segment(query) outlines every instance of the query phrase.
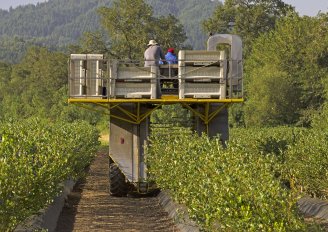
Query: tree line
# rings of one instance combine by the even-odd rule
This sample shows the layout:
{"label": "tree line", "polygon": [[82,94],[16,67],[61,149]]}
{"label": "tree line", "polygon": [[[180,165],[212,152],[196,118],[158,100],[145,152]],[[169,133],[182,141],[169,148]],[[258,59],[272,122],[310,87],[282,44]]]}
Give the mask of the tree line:
{"label": "tree line", "polygon": [[[0,57],[0,61],[15,63],[20,61],[22,54],[30,44],[49,47],[53,50],[59,50],[64,52],[67,50],[67,46],[73,43],[77,43],[81,36],[86,32],[92,32],[102,30],[100,19],[97,9],[102,6],[109,7],[113,4],[114,0],[104,0],[98,1],[86,0],[82,1],[78,0],[72,0],[68,1],[62,0],[52,0],[35,5],[20,6],[14,9],[8,11],[0,9],[0,46],[1,50]],[[146,0],[145,2],[153,8],[155,17],[172,15],[180,20],[181,24],[185,26],[187,37],[186,43],[197,49],[201,48],[205,48],[204,39],[206,36],[201,27],[200,22],[211,15],[216,5],[220,2],[207,0],[200,2],[197,0],[162,1],[158,0]],[[15,38],[24,41],[24,49],[17,51],[16,44],[11,42]]]}
{"label": "tree line", "polygon": [[242,107],[238,106],[233,107],[230,112],[232,117],[231,125],[252,126],[271,126],[284,125],[311,126],[318,122],[319,118],[327,118],[327,70],[328,39],[327,26],[328,13],[321,13],[314,17],[302,16],[296,13],[294,8],[280,0],[226,0],[224,4],[217,7],[212,17],[204,21],[203,25],[207,31],[218,32],[228,32],[240,35],[244,44],[244,69],[245,103]]}
{"label": "tree line", "polygon": [[[285,3],[281,0],[226,0],[223,4],[217,3],[213,13],[208,19],[202,21],[201,26],[206,33],[231,33],[240,35],[244,44],[244,65],[245,103],[241,105],[236,105],[230,108],[231,126],[268,126],[287,125],[310,126],[328,118],[327,93],[328,88],[327,81],[328,32],[326,27],[328,15],[323,13],[313,17],[298,15],[292,6]],[[186,47],[187,34],[184,26],[179,19],[172,14],[162,15],[157,15],[155,10],[144,0],[114,0],[109,7],[105,5],[97,9],[97,15],[102,26],[99,30],[86,32],[81,36],[79,42],[68,47],[65,54],[36,46],[32,47],[17,37],[7,44],[15,46],[18,44],[21,51],[27,51],[19,64],[12,64],[3,61],[0,66],[0,93],[1,107],[0,116],[4,119],[11,117],[27,117],[33,114],[38,114],[50,117],[71,120],[82,117],[94,122],[99,121],[99,116],[67,106],[67,58],[69,53],[105,53],[110,57],[135,59],[140,58],[149,39],[156,39],[164,48],[173,47],[180,49]],[[167,11],[186,13],[179,8],[172,8],[173,1],[167,1],[165,6]]]}

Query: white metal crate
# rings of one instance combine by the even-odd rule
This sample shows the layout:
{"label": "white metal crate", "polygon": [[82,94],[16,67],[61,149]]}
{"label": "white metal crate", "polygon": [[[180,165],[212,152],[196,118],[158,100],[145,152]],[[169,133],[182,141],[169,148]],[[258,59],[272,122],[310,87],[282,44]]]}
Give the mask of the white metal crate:
{"label": "white metal crate", "polygon": [[220,55],[220,51],[216,51],[198,50],[180,50],[178,55],[179,57],[179,66],[191,65],[195,65],[201,66],[214,64],[220,61],[221,57]]}
{"label": "white metal crate", "polygon": [[224,94],[220,91],[222,91],[226,88],[223,88],[223,84],[215,83],[188,83],[188,82],[184,84],[184,97],[199,98],[212,98],[214,97],[219,98]]}
{"label": "white metal crate", "polygon": [[71,54],[70,65],[69,87],[70,89],[70,97],[87,97],[96,98],[103,97],[104,87],[105,89],[104,80],[102,67],[103,61],[103,55],[99,54]]}
{"label": "white metal crate", "polygon": [[187,97],[198,98],[215,98],[226,99],[226,89],[227,67],[227,63],[224,51],[193,51],[181,50],[179,53],[179,98],[183,99]]}
{"label": "white metal crate", "polygon": [[158,67],[154,66],[148,67],[141,67],[133,65],[129,66],[121,65],[118,61],[112,60],[114,61],[110,61],[109,84],[109,98],[146,98],[155,99],[157,96],[157,83],[156,79],[158,74]]}

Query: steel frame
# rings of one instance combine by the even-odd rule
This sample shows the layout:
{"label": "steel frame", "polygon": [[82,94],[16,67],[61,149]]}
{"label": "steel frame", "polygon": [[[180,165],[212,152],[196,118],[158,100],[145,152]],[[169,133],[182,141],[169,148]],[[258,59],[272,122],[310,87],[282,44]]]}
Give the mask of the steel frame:
{"label": "steel frame", "polygon": [[[244,101],[243,99],[196,99],[192,98],[180,99],[176,98],[173,96],[164,97],[160,99],[96,99],[78,98],[80,99],[72,98],[68,99],[68,102],[90,110],[102,113],[123,121],[134,124],[139,124],[153,112],[157,109],[164,105],[175,104],[180,104],[184,107],[188,109],[201,119],[207,126],[213,118],[223,109],[229,106],[234,103],[240,103]],[[125,103],[135,104],[135,111],[129,110],[123,107]],[[196,105],[204,105],[205,112],[198,111],[197,108],[191,106],[196,104]],[[148,110],[144,113],[140,112],[141,105],[146,105],[150,106]],[[111,110],[115,108],[125,116],[119,116],[113,113]],[[211,105],[216,106],[215,110],[211,112],[209,110]],[[96,107],[91,107],[90,104],[91,104]]]}

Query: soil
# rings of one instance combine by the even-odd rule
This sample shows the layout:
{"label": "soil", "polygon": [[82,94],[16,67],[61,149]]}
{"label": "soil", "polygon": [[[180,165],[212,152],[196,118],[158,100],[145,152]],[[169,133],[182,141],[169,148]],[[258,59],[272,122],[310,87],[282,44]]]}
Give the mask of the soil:
{"label": "soil", "polygon": [[144,232],[157,231],[174,232],[179,231],[172,220],[160,205],[158,200],[155,196],[149,197],[114,197],[110,195],[108,190],[109,186],[108,179],[108,154],[103,152],[98,154],[94,161],[89,168],[88,174],[85,179],[76,183],[73,190],[69,195],[64,207],[58,220],[56,231],[61,232],[77,231],[81,232],[98,231],[140,231]]}

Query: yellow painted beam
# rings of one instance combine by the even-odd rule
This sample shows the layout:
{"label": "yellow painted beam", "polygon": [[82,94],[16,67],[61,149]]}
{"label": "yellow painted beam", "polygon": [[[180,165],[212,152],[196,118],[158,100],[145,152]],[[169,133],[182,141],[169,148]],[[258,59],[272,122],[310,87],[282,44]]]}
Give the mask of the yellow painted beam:
{"label": "yellow painted beam", "polygon": [[137,116],[136,115],[132,113],[120,106],[115,107],[118,108],[121,112],[125,114],[133,120],[136,120],[137,118]]}
{"label": "yellow painted beam", "polygon": [[240,98],[241,99],[198,99],[190,98],[180,99],[174,98],[168,97],[170,98],[156,99],[110,99],[80,98],[70,98],[68,99],[68,103],[100,103],[105,104],[105,103],[109,104],[116,103],[141,103],[160,104],[165,104],[186,103],[240,103],[244,102],[244,99]]}
{"label": "yellow painted beam", "polygon": [[[210,106],[209,103],[205,103],[205,116],[204,114],[205,117],[204,122],[207,126],[209,122],[208,117],[209,119],[209,110]],[[207,131],[208,133],[208,130]]]}
{"label": "yellow painted beam", "polygon": [[130,120],[123,117],[112,114],[110,114],[110,117],[114,118],[127,122],[134,124],[141,124],[136,121]]}
{"label": "yellow painted beam", "polygon": [[[192,99],[194,98],[179,99],[175,96],[171,96],[160,99],[80,99],[82,98],[76,99],[69,98],[69,103],[77,104],[77,105],[87,109],[105,114],[123,121],[135,124],[139,124],[154,111],[163,105],[168,104],[181,104],[185,107],[191,111],[203,121],[206,125],[225,107],[227,107],[233,103],[238,103],[243,102],[243,99]],[[125,103],[136,104],[136,112],[133,112],[122,107],[121,104],[127,104]],[[154,104],[153,108],[141,114],[141,104]],[[203,105],[205,110],[204,114],[195,109],[190,106],[192,104],[198,104]],[[128,118],[112,114],[110,109],[113,109],[116,108],[126,115]],[[220,103],[224,105],[222,105],[210,114],[210,107],[211,103]],[[106,109],[106,111],[102,110],[97,110],[96,108],[90,107],[90,103],[103,109]]]}
{"label": "yellow painted beam", "polygon": [[183,103],[181,104],[192,112],[197,116],[201,118],[204,122],[205,119],[205,116],[196,110],[192,108],[192,107],[185,103]]}
{"label": "yellow painted beam", "polygon": [[106,114],[104,115],[109,115],[111,114],[103,110],[98,110],[94,108],[90,107],[91,106],[83,103],[80,103],[76,105],[78,105],[78,106],[88,110],[93,111],[99,113]]}
{"label": "yellow painted beam", "polygon": [[162,104],[158,105],[152,109],[148,111],[142,115],[141,115],[139,120],[137,121],[140,123],[153,112],[157,109],[163,105],[160,105]]}

